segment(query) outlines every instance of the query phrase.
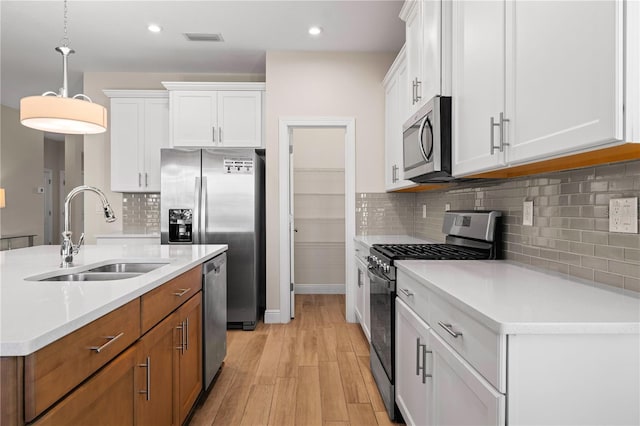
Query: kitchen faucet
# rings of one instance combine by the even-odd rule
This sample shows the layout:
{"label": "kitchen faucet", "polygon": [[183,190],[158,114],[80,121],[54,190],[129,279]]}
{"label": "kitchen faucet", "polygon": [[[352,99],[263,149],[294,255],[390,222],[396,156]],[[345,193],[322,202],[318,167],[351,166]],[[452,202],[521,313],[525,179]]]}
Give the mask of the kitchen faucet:
{"label": "kitchen faucet", "polygon": [[66,197],[64,203],[64,232],[62,233],[63,239],[60,250],[61,256],[61,267],[65,268],[73,265],[73,255],[78,253],[81,246],[84,240],[84,231],[81,235],[77,245],[74,245],[71,239],[72,232],[70,230],[70,204],[73,198],[80,193],[86,191],[90,191],[95,193],[100,197],[103,207],[106,222],[112,222],[116,220],[115,215],[105,195],[100,189],[91,186],[83,185],[72,189]]}

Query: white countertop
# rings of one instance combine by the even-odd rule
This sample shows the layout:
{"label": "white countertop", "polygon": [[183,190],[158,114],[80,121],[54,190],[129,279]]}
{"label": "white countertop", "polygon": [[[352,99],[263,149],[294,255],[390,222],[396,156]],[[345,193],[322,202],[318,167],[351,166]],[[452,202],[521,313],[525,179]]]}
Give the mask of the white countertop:
{"label": "white countertop", "polygon": [[360,242],[365,245],[369,248],[374,244],[418,244],[433,243],[433,241],[426,240],[406,235],[358,235],[354,237],[354,240]]}
{"label": "white countertop", "polygon": [[99,234],[94,237],[99,238],[131,238],[135,239],[150,238],[155,238],[159,239],[160,238],[160,234],[159,233],[153,234],[133,234],[117,233],[113,233],[111,234]]}
{"label": "white countertop", "polygon": [[470,315],[498,334],[614,333],[635,334],[640,333],[640,298],[591,285],[556,274],[543,272],[506,261],[461,261],[411,260],[395,262],[398,268],[423,284],[439,296]]}
{"label": "white countertop", "polygon": [[[72,332],[181,274],[227,250],[227,245],[154,245],[131,245],[83,246],[74,258],[74,267],[63,270],[59,267],[60,261],[59,246],[40,246],[0,252],[0,356],[20,356],[27,355]],[[29,281],[24,278],[46,274],[57,275],[51,272],[75,272],[88,269],[88,265],[99,266],[116,261],[146,261],[169,261],[169,264],[137,277],[122,280],[85,282]]]}

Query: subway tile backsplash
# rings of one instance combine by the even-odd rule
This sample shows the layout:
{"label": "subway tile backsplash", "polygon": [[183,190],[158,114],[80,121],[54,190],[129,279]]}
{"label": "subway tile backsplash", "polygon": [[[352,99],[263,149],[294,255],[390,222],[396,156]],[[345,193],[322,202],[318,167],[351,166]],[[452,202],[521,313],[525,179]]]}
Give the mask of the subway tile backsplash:
{"label": "subway tile backsplash", "polygon": [[[621,163],[507,180],[475,181],[458,184],[449,190],[416,193],[378,194],[357,194],[356,207],[357,233],[364,235],[401,233],[402,229],[407,230],[406,234],[441,242],[445,239],[441,231],[445,203],[450,203],[453,210],[499,210],[503,212],[504,257],[518,262],[625,289],[640,292],[640,234],[609,233],[608,207],[610,198],[627,197],[638,197],[640,193],[640,161]],[[534,226],[522,226],[522,201],[534,201]],[[426,205],[426,217],[423,218],[423,205]],[[414,214],[405,213],[410,208]]]}
{"label": "subway tile backsplash", "polygon": [[123,193],[123,233],[128,234],[156,234],[160,233],[160,193]]}

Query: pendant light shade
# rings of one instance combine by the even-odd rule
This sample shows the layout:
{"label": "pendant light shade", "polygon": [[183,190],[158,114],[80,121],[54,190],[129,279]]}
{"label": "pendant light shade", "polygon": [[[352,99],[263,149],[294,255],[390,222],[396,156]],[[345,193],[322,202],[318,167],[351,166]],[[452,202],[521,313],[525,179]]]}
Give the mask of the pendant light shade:
{"label": "pendant light shade", "polygon": [[68,134],[93,134],[105,132],[107,125],[107,113],[104,107],[85,100],[55,96],[31,96],[20,99],[20,121],[24,126],[48,132]]}
{"label": "pendant light shade", "polygon": [[67,134],[95,134],[105,132],[107,125],[107,112],[103,106],[92,103],[90,98],[83,94],[78,94],[70,98],[68,97],[67,78],[67,64],[69,55],[75,53],[68,45],[67,28],[67,0],[64,0],[64,45],[55,49],[62,55],[63,63],[63,84],[59,93],[51,92],[46,92],[41,96],[31,96],[20,99],[20,121],[24,126],[43,131]]}

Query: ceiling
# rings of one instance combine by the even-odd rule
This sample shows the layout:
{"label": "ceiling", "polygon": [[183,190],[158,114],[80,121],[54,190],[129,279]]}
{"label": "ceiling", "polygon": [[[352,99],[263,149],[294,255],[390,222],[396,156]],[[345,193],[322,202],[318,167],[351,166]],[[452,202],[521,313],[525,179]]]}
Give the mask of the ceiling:
{"label": "ceiling", "polygon": [[[306,0],[272,1],[217,1],[125,1],[69,0],[68,5],[68,28],[69,44],[77,53],[69,57],[69,94],[73,95],[82,91],[82,72],[256,73],[264,75],[266,50],[365,52],[398,52],[404,42],[404,24],[398,16],[403,0],[310,1]],[[0,0],[1,104],[17,108],[20,97],[58,90],[62,83],[61,55],[53,49],[63,43],[63,1]],[[221,33],[225,42],[190,42],[183,36],[187,33]],[[308,27],[318,24],[324,31],[319,37],[308,35]],[[146,29],[150,23],[157,23],[164,29],[155,35]]]}

